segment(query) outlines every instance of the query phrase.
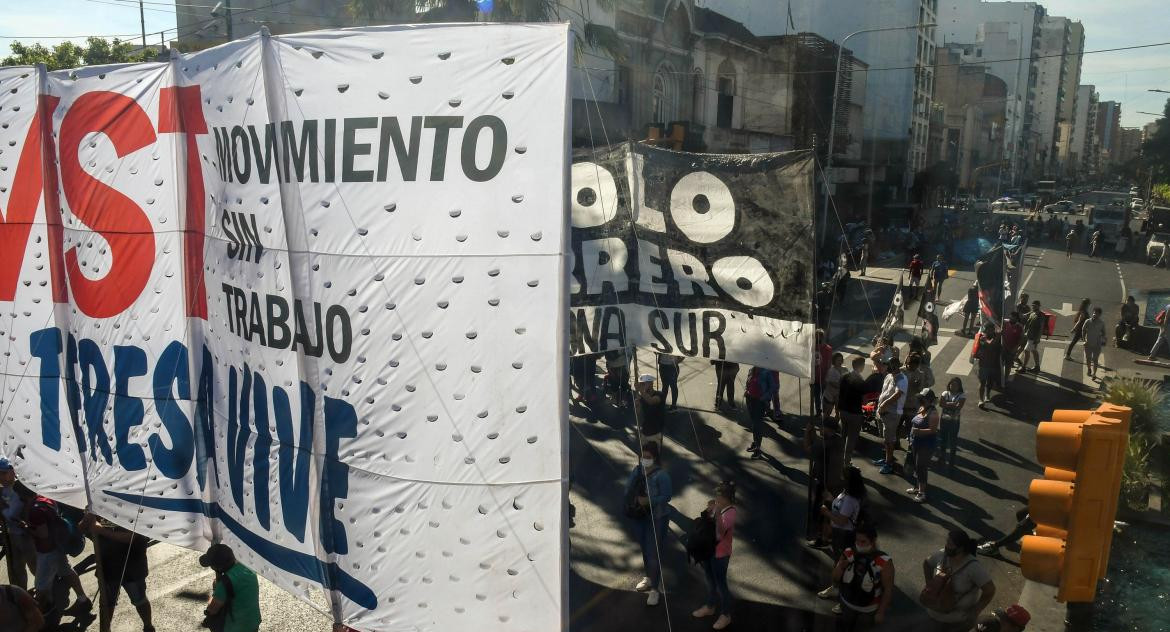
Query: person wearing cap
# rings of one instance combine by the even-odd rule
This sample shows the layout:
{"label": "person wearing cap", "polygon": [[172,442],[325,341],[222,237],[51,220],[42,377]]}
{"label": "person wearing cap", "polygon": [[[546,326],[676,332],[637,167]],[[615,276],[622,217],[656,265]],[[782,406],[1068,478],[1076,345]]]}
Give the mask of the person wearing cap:
{"label": "person wearing cap", "polygon": [[211,544],[206,553],[199,557],[199,565],[213,569],[216,575],[211,598],[204,612],[205,617],[215,617],[226,609],[224,632],[257,632],[261,622],[257,578],[254,572],[237,561],[231,548],[223,543]]}
{"label": "person wearing cap", "polygon": [[927,500],[927,484],[930,462],[936,446],[939,426],[939,414],[935,406],[937,398],[933,390],[926,388],[919,393],[919,408],[916,415],[911,419],[910,441],[914,462],[914,485],[906,491],[912,495],[915,502],[922,503]]}
{"label": "person wearing cap", "polygon": [[971,632],[1023,632],[1030,621],[1031,616],[1027,610],[1017,603],[1005,608],[995,609],[992,614],[985,616]]}
{"label": "person wearing cap", "polygon": [[636,389],[637,395],[635,412],[643,443],[652,442],[662,445],[662,434],[664,429],[666,408],[664,393],[654,389],[655,377],[650,374],[641,374],[638,378]]}
{"label": "person wearing cap", "polygon": [[16,474],[13,466],[7,458],[0,457],[0,518],[4,523],[7,540],[6,545],[9,579],[12,585],[27,589],[28,575],[35,574],[36,560],[36,551],[32,537],[24,526],[24,515],[27,502],[35,496],[17,481]]}
{"label": "person wearing cap", "polygon": [[885,374],[876,409],[880,415],[884,446],[884,457],[874,461],[874,465],[881,467],[880,473],[886,475],[893,474],[896,463],[894,452],[898,442],[898,430],[908,389],[908,381],[901,371],[901,364],[896,356],[885,363],[875,360],[875,366],[884,366]]}

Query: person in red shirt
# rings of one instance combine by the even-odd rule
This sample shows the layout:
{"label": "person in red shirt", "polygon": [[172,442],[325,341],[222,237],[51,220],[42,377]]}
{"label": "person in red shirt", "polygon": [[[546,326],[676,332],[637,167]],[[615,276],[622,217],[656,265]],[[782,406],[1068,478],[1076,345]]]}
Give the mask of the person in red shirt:
{"label": "person in red shirt", "polygon": [[911,298],[916,297],[922,280],[924,265],[920,255],[914,254],[908,266],[910,278]]}
{"label": "person in red shirt", "polygon": [[818,416],[823,415],[822,396],[822,389],[828,370],[831,365],[832,347],[824,342],[825,333],[823,329],[817,329],[815,333],[815,348],[813,378],[811,385],[811,413]]}
{"label": "person in red shirt", "polygon": [[735,494],[736,486],[733,481],[726,481],[716,486],[714,499],[709,502],[707,508],[703,513],[715,520],[716,547],[712,558],[702,562],[708,586],[708,594],[706,603],[691,614],[695,618],[702,618],[714,615],[718,615],[711,629],[722,630],[731,625],[731,612],[733,605],[733,599],[728,586],[727,573],[733,546],[734,533],[737,514],[735,506]]}
{"label": "person in red shirt", "polygon": [[1013,311],[1003,325],[1001,335],[1002,357],[1003,366],[1002,377],[1005,384],[1010,376],[1023,336],[1023,329],[1018,312]]}

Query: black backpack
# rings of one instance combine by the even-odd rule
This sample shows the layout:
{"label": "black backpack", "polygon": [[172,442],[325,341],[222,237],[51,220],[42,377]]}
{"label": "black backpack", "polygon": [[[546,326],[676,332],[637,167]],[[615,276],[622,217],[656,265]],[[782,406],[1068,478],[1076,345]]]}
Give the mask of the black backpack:
{"label": "black backpack", "polygon": [[703,512],[693,520],[686,542],[686,552],[689,560],[693,563],[700,563],[714,558],[717,543],[715,519],[708,512]]}
{"label": "black backpack", "polygon": [[840,591],[840,597],[849,604],[860,607],[865,607],[873,603],[875,598],[881,594],[881,586],[880,579],[874,571],[874,562],[878,558],[886,554],[882,551],[876,550],[869,554],[861,555],[854,550],[853,560],[846,568],[841,580]]}

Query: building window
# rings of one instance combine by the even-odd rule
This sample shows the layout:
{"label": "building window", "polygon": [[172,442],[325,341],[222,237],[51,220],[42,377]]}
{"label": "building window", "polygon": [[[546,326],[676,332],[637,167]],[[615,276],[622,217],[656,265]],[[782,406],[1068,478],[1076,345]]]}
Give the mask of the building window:
{"label": "building window", "polygon": [[653,76],[652,97],[653,118],[654,122],[668,123],[678,119],[678,83],[677,76],[672,67],[667,64],[662,64]]}
{"label": "building window", "polygon": [[703,72],[696,67],[693,72],[692,107],[692,120],[697,123],[704,124],[705,97],[707,88]]}
{"label": "building window", "polygon": [[735,103],[736,82],[736,71],[734,65],[728,60],[724,60],[719,67],[716,87],[718,94],[717,119],[716,123],[719,128],[730,129],[733,124],[733,115]]}

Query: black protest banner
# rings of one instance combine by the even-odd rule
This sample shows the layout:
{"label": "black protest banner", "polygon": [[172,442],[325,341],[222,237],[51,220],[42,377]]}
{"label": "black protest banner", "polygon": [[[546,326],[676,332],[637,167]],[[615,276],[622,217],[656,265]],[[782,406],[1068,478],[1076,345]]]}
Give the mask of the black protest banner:
{"label": "black protest banner", "polygon": [[741,362],[806,377],[810,374],[813,332],[811,303],[814,290],[812,154],[805,152],[735,155],[693,154],[628,143],[581,153],[574,157],[570,203],[572,207],[571,351],[575,356],[623,347],[646,345],[661,353]]}
{"label": "black protest banner", "polygon": [[980,310],[986,320],[998,326],[1001,321],[1006,292],[1007,280],[1005,266],[1005,254],[1003,245],[996,245],[977,259],[975,266]]}

